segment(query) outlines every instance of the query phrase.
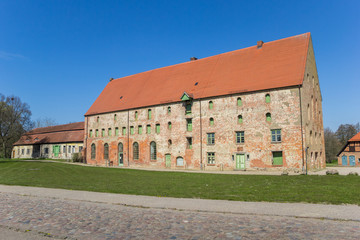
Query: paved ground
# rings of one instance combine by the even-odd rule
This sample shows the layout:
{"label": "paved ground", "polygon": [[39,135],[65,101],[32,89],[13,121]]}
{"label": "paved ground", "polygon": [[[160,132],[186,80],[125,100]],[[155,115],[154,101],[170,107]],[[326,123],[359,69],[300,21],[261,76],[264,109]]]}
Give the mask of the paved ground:
{"label": "paved ground", "polygon": [[[37,233],[40,240],[46,232],[54,238],[83,239],[261,239],[265,238],[276,239],[357,239],[360,234],[360,206],[350,205],[337,206],[329,205],[265,203],[251,203],[208,200],[162,198],[76,191],[0,185],[0,239],[11,239],[3,236],[10,236],[12,231],[17,234],[23,234],[21,238],[12,239],[34,239]],[[15,232],[7,227],[20,230]]]}

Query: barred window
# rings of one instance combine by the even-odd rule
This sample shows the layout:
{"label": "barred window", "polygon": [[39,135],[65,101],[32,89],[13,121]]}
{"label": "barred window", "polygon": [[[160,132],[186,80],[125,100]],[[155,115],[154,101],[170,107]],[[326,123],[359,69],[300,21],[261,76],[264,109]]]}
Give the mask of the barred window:
{"label": "barred window", "polygon": [[133,145],[133,158],[134,160],[138,160],[139,158],[139,144],[136,142],[134,142]]}
{"label": "barred window", "polygon": [[91,145],[91,159],[95,159],[96,155],[96,147],[94,143]]}
{"label": "barred window", "polygon": [[104,146],[104,159],[108,160],[109,158],[109,145],[106,143]]}
{"label": "barred window", "polygon": [[151,142],[150,145],[150,159],[152,160],[156,160],[157,158],[156,148],[156,144],[155,142]]}

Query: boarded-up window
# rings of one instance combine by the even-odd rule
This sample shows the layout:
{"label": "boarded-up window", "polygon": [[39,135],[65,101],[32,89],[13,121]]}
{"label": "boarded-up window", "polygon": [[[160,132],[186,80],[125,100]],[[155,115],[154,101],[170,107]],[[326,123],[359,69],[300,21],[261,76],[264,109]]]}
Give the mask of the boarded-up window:
{"label": "boarded-up window", "polygon": [[151,142],[150,145],[150,158],[151,160],[155,160],[157,159],[157,155],[156,144],[155,142]]}
{"label": "boarded-up window", "polygon": [[150,120],[152,117],[152,110],[150,109],[148,109],[148,119]]}

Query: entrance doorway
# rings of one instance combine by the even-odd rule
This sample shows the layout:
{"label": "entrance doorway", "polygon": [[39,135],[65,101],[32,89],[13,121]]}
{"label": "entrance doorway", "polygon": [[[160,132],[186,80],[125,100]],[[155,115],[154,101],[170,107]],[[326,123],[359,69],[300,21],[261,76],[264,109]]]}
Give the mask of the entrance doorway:
{"label": "entrance doorway", "polygon": [[120,143],[118,145],[118,160],[119,166],[123,166],[123,145],[124,144]]}
{"label": "entrance doorway", "polygon": [[166,164],[166,168],[171,168],[171,154],[166,154],[165,156]]}
{"label": "entrance doorway", "polygon": [[355,166],[355,156],[351,155],[353,156],[349,156],[349,165],[351,166]]}
{"label": "entrance doorway", "polygon": [[236,154],[236,169],[239,170],[244,170],[245,168],[245,154]]}
{"label": "entrance doorway", "polygon": [[347,156],[342,156],[342,165],[345,166],[347,165]]}

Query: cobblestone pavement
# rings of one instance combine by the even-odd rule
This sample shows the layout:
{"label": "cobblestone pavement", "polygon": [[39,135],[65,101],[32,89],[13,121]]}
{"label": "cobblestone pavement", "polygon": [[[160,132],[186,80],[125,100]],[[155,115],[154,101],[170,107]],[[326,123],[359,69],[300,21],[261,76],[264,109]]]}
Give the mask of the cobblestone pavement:
{"label": "cobblestone pavement", "polygon": [[267,216],[221,213],[145,208],[70,200],[66,201],[57,199],[31,196],[25,196],[9,193],[0,193],[0,224],[2,228],[9,227],[24,231],[29,229],[33,233],[50,233],[53,238],[82,239],[262,239],[266,238],[271,239],[357,239],[360,234],[360,221],[342,221],[307,218],[302,218],[275,216]]}

